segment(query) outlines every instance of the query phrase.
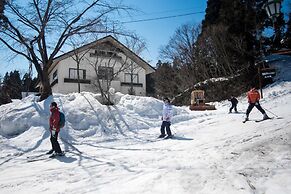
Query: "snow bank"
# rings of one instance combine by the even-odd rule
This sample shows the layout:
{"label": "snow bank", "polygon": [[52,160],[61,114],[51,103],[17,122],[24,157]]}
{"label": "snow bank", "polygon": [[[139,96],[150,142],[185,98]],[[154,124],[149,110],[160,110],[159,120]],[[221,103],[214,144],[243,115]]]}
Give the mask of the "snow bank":
{"label": "snow bank", "polygon": [[[65,129],[66,133],[72,133],[83,137],[87,137],[102,133],[109,134],[120,133],[120,129],[126,129],[130,131],[141,129],[147,129],[151,127],[158,127],[161,121],[160,121],[163,102],[159,100],[149,97],[141,97],[128,95],[116,94],[116,100],[117,104],[113,106],[106,106],[101,104],[98,100],[98,95],[87,92],[79,93],[73,93],[65,95],[59,94],[55,94],[42,102],[38,102],[38,98],[32,95],[25,98],[0,107],[1,116],[0,117],[0,135],[7,137],[12,137],[23,133],[33,127],[42,127],[48,130],[49,106],[52,101],[56,101],[60,109],[66,116],[66,124]],[[173,109],[173,122],[180,122],[193,117],[186,111],[183,108],[175,107]]]}
{"label": "snow bank", "polygon": [[291,56],[285,55],[272,55],[267,57],[266,56],[266,60],[268,60],[271,66],[276,68],[277,76],[276,74],[275,80],[280,81],[291,81]]}

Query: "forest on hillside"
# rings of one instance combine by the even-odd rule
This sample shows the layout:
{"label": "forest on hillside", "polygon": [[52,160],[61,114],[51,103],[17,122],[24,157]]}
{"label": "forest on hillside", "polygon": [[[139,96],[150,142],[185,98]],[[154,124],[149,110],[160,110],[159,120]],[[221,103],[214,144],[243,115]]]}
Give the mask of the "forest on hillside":
{"label": "forest on hillside", "polygon": [[[179,104],[186,105],[190,103],[190,92],[194,89],[202,89],[206,91],[206,100],[213,101],[227,99],[231,95],[237,96],[248,89],[250,85],[254,84],[258,85],[258,73],[256,63],[277,50],[291,48],[291,20],[291,12],[286,16],[282,12],[275,19],[269,18],[264,8],[265,0],[208,0],[207,5],[205,18],[201,24],[186,24],[178,28],[175,33],[171,38],[167,45],[163,46],[160,51],[161,60],[157,63],[157,71],[152,76],[155,81],[154,92],[155,96],[167,96],[172,98],[175,104]],[[227,78],[213,81],[206,81],[214,78]],[[271,35],[264,32],[268,29],[272,31]],[[287,9],[290,10],[290,3]]]}

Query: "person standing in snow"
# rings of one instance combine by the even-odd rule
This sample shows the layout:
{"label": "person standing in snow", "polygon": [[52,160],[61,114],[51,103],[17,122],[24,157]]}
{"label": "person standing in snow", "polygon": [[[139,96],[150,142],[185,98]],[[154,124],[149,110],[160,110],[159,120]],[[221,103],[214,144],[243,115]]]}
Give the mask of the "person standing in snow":
{"label": "person standing in snow", "polygon": [[171,138],[172,136],[171,130],[170,129],[172,114],[172,106],[170,102],[169,98],[164,98],[163,101],[164,101],[162,117],[162,123],[160,131],[161,131],[161,136],[160,134],[159,138],[164,138],[166,136],[165,133],[165,129],[166,127],[167,137],[165,138]]}
{"label": "person standing in snow", "polygon": [[56,155],[63,155],[63,153],[58,142],[58,136],[60,129],[59,122],[60,124],[60,114],[59,109],[56,102],[52,102],[50,106],[50,110],[51,114],[49,119],[50,133],[51,134],[50,139],[52,147],[52,149],[46,154],[53,154],[54,151]]}
{"label": "person standing in snow", "polygon": [[233,96],[232,95],[230,99],[227,100],[231,102],[231,108],[229,109],[229,113],[231,113],[233,108],[235,111],[235,113],[238,113],[237,108],[238,100]]}
{"label": "person standing in snow", "polygon": [[256,88],[254,87],[253,86],[250,90],[250,92],[249,90],[247,94],[248,102],[249,104],[246,112],[246,116],[245,121],[248,121],[249,119],[249,115],[254,106],[263,114],[263,120],[268,119],[269,119],[269,118],[264,109],[260,106],[259,102],[260,98],[260,94]]}

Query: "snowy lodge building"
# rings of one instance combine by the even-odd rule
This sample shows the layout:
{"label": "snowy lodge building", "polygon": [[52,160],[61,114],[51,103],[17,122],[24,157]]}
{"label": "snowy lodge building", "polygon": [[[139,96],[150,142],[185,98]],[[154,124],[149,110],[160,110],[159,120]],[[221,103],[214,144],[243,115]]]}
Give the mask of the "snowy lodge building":
{"label": "snowy lodge building", "polygon": [[[80,91],[84,91],[96,93],[99,93],[97,78],[100,81],[102,89],[106,91],[108,88],[108,82],[110,82],[110,88],[114,88],[115,92],[120,92],[127,95],[129,91],[133,91],[135,95],[144,96],[146,95],[146,75],[155,72],[154,68],[124,45],[112,36],[107,36],[93,42],[66,53],[55,58],[49,69],[49,78],[53,93],[60,93],[65,94],[74,92],[78,92],[78,81],[80,84]],[[78,71],[79,72],[79,82],[78,80]]]}

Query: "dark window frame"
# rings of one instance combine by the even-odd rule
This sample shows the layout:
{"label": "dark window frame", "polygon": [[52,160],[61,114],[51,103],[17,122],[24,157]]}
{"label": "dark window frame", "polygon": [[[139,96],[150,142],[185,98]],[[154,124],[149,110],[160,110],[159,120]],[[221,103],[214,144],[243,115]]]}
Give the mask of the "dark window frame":
{"label": "dark window frame", "polygon": [[113,67],[99,66],[98,67],[98,77],[99,79],[108,80],[113,80],[113,77],[114,71]]}
{"label": "dark window frame", "polygon": [[[131,83],[131,75],[133,75],[133,83],[139,84],[140,83],[139,78],[139,74],[138,73],[134,74],[136,73],[124,73],[124,83]],[[129,81],[127,81],[126,76],[129,76]],[[135,81],[136,78],[136,83]]]}
{"label": "dark window frame", "polygon": [[[84,77],[80,76],[80,79],[85,80],[86,80],[86,70],[84,69],[70,68],[69,69],[69,79],[78,79],[77,76],[77,71],[80,70],[78,71],[83,71],[83,76]],[[71,71],[76,71],[76,77],[71,77]]]}
{"label": "dark window frame", "polygon": [[85,80],[81,79],[80,78],[79,83],[77,79],[64,78],[64,83],[78,83],[87,84],[91,84],[91,80]]}
{"label": "dark window frame", "polygon": [[57,69],[53,72],[52,79],[53,81],[58,78],[58,70]]}

